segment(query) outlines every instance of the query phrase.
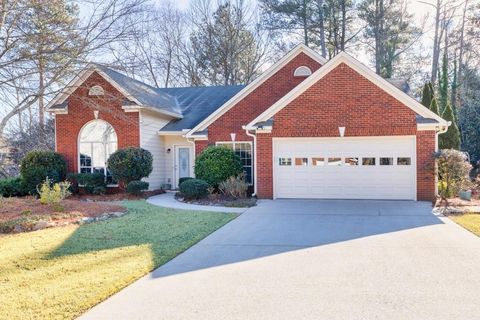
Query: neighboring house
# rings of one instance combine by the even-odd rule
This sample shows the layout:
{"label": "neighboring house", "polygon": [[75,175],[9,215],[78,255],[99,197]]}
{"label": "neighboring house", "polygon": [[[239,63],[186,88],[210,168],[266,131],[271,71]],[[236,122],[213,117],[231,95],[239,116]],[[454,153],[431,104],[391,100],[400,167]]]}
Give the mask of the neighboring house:
{"label": "neighboring house", "polygon": [[56,117],[56,149],[67,158],[69,172],[106,172],[105,161],[115,149],[130,146],[140,146],[151,151],[154,158],[153,171],[148,179],[153,190],[168,182],[177,188],[179,177],[194,176],[194,159],[207,145],[223,145],[233,149],[240,155],[249,181],[259,198],[320,198],[432,200],[435,195],[435,172],[432,154],[437,148],[437,136],[448,128],[448,123],[394,85],[405,88],[405,83],[389,83],[347,54],[341,53],[328,61],[307,47],[299,45],[247,86],[201,87],[157,89],[107,68],[95,65],[90,66],[80,73],[65,90],[51,101],[48,108]]}
{"label": "neighboring house", "polygon": [[7,144],[4,139],[0,138],[0,178],[5,178],[13,175],[14,173],[14,167],[12,162],[10,158],[11,149],[7,146]]}

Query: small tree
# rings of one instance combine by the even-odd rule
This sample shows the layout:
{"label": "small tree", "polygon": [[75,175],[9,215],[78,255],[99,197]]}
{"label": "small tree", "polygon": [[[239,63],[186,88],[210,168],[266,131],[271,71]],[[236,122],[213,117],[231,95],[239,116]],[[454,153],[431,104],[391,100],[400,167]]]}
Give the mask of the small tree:
{"label": "small tree", "polygon": [[197,158],[195,162],[195,172],[196,178],[204,180],[211,186],[217,188],[220,183],[233,176],[240,174],[243,170],[240,159],[232,150],[222,146],[210,146],[203,151]]}
{"label": "small tree", "polygon": [[433,91],[431,89],[432,87],[430,82],[424,84],[422,91],[422,97],[421,102],[425,107],[430,108],[434,95]]}
{"label": "small tree", "polygon": [[470,185],[469,173],[471,169],[471,165],[467,162],[463,153],[457,150],[449,149],[445,149],[436,153],[435,157],[437,161],[439,187],[438,189],[439,195],[446,208],[448,207],[448,198],[457,195],[458,191],[464,188],[468,188]]}
{"label": "small tree", "polygon": [[431,111],[433,111],[435,114],[439,115],[438,101],[436,97],[433,97],[433,99],[431,101],[430,107],[429,107]]}
{"label": "small tree", "polygon": [[128,147],[123,149],[119,149],[110,156],[108,160],[107,165],[114,179],[120,182],[122,186],[126,186],[129,182],[142,179],[149,176],[153,169],[152,162],[153,164],[153,159],[152,155],[149,151],[142,148],[134,147]]}
{"label": "small tree", "polygon": [[446,121],[451,121],[451,125],[449,127],[447,131],[439,136],[439,149],[454,149],[458,150],[460,147],[460,135],[453,111],[449,103],[448,102],[442,116]]}

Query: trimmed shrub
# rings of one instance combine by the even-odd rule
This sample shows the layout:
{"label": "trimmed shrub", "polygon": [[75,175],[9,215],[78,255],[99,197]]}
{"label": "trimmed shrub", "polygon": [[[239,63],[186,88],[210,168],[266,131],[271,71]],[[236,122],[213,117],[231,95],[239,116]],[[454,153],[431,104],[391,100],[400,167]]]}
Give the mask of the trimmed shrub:
{"label": "trimmed shrub", "polygon": [[446,207],[448,206],[448,198],[457,195],[460,190],[469,190],[472,186],[469,176],[469,174],[471,167],[466,158],[465,154],[457,150],[451,149],[444,149],[436,153],[435,157],[437,161],[438,173],[438,191],[440,196]]}
{"label": "trimmed shrub", "polygon": [[217,188],[220,183],[232,176],[236,176],[241,173],[243,170],[240,158],[230,149],[220,146],[209,146],[196,158],[195,165],[195,176],[199,179],[205,180],[210,186]]}
{"label": "trimmed shrub", "polygon": [[142,148],[132,147],[127,147],[129,148],[120,149],[113,153],[108,160],[108,167],[114,179],[120,182],[125,186],[132,181],[139,180],[149,176],[153,169],[152,164],[153,158],[150,152]]}
{"label": "trimmed shrub", "polygon": [[192,179],[195,179],[191,177],[181,177],[183,178],[179,178],[179,185],[180,185],[185,181]]}
{"label": "trimmed shrub", "polygon": [[16,178],[12,178],[2,179],[0,181],[0,196],[7,197],[14,197],[23,196],[27,194],[23,180],[21,177],[14,177]]}
{"label": "trimmed shrub", "polygon": [[245,176],[243,173],[235,177],[233,176],[224,181],[219,184],[219,190],[225,195],[232,198],[237,199],[242,198],[246,198],[247,191],[248,187],[247,183],[245,181]]}
{"label": "trimmed shrub", "polygon": [[67,180],[71,182],[72,186],[70,189],[75,193],[78,193],[79,189],[79,186],[81,186],[87,194],[104,194],[106,191],[106,187],[105,178],[104,174],[100,173],[71,173],[67,175]]}
{"label": "trimmed shrub", "polygon": [[132,181],[127,184],[126,190],[128,193],[138,195],[142,193],[143,191],[148,190],[149,186],[149,183],[144,181],[138,180],[134,180],[136,181]]}
{"label": "trimmed shrub", "polygon": [[39,187],[45,180],[48,177],[53,183],[59,182],[65,179],[67,165],[63,156],[53,151],[31,151],[21,160],[21,176],[25,185],[26,191],[31,194],[36,194]]}
{"label": "trimmed shrub", "polygon": [[190,179],[188,180],[183,182],[179,187],[180,192],[184,198],[189,200],[192,199],[198,199],[206,197],[209,193],[208,191],[209,185],[206,181],[199,179]]}

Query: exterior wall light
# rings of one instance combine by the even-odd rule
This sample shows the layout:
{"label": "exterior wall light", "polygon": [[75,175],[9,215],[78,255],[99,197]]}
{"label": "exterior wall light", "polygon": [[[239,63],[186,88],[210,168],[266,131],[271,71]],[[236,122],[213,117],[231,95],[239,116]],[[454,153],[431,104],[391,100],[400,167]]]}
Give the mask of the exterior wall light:
{"label": "exterior wall light", "polygon": [[340,137],[344,137],[345,131],[345,127],[338,127],[339,131]]}

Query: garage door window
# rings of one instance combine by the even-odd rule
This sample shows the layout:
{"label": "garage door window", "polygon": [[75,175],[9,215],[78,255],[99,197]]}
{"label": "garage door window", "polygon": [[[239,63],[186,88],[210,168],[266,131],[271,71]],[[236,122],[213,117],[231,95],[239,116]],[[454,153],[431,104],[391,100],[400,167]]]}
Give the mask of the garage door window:
{"label": "garage door window", "polygon": [[282,166],[291,166],[292,163],[291,158],[279,158],[279,165]]}
{"label": "garage door window", "polygon": [[377,160],[373,157],[366,157],[362,158],[362,165],[365,166],[374,166],[376,165],[376,161],[374,160]]}
{"label": "garage door window", "polygon": [[397,165],[411,165],[411,158],[409,157],[401,157],[397,158]]}
{"label": "garage door window", "polygon": [[381,157],[380,160],[380,165],[393,165],[393,158],[387,157]]}
{"label": "garage door window", "polygon": [[346,157],[345,160],[345,165],[348,166],[357,166],[358,164],[358,158],[356,157]]}
{"label": "garage door window", "polygon": [[312,158],[312,165],[315,166],[323,166],[325,163],[325,159],[322,157],[315,157],[317,158]]}
{"label": "garage door window", "polygon": [[342,164],[342,159],[339,157],[332,157],[328,158],[328,165],[331,166],[341,166]]}
{"label": "garage door window", "polygon": [[298,166],[307,166],[308,164],[308,158],[295,158],[295,165]]}

